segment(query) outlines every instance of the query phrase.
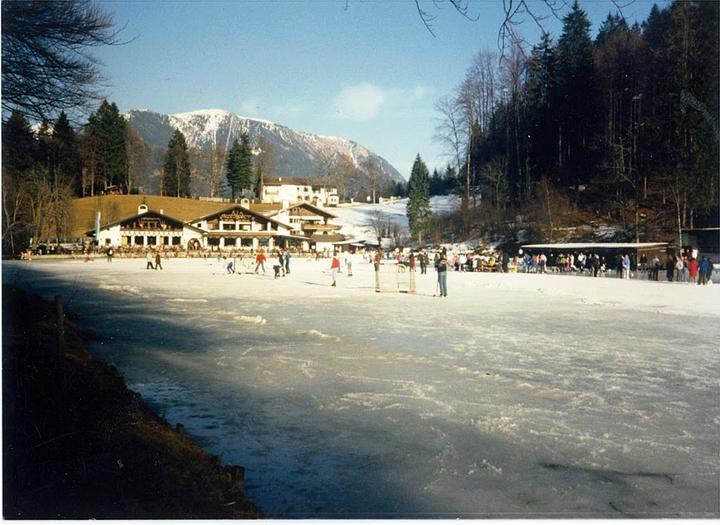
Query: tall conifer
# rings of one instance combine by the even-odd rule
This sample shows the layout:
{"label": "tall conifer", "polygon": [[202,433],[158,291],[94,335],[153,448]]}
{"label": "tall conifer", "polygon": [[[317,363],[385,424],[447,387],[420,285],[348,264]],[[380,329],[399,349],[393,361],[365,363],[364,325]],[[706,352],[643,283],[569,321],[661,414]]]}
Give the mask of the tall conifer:
{"label": "tall conifer", "polygon": [[427,167],[418,153],[412,167],[410,179],[408,185],[408,201],[406,209],[411,235],[416,236],[421,246],[423,243],[423,233],[427,231],[429,224],[429,220],[431,213],[430,205],[429,182],[429,173]]}
{"label": "tall conifer", "polygon": [[235,140],[232,145],[226,157],[226,178],[228,186],[231,192],[231,196],[233,200],[240,191],[240,176],[239,172],[240,146],[237,140]]}
{"label": "tall conifer", "polygon": [[591,143],[594,137],[597,123],[597,100],[596,79],[593,55],[593,42],[590,37],[590,23],[586,14],[575,0],[571,12],[563,18],[563,32],[559,39],[556,51],[557,59],[558,99],[557,111],[560,116],[558,143],[561,181],[565,186],[587,181],[593,167]]}
{"label": "tall conifer", "polygon": [[164,194],[179,197],[190,197],[190,165],[185,137],[179,130],[176,130],[169,142],[164,164],[163,175],[163,184]]}

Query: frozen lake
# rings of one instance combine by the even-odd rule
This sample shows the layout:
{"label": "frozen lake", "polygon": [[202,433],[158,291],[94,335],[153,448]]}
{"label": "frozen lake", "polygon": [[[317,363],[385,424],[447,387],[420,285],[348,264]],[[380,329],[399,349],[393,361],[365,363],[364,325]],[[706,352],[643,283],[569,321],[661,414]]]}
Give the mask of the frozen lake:
{"label": "frozen lake", "polygon": [[549,275],[455,273],[448,275],[449,298],[434,298],[435,272],[417,276],[418,294],[375,293],[372,265],[356,262],[354,276],[340,275],[337,288],[330,288],[329,261],[306,261],[295,257],[288,277],[273,280],[271,270],[265,275],[228,275],[218,260],[167,260],[162,271],[145,270],[145,260],[3,262],[3,281],[19,284],[49,298],[59,293],[82,325],[95,329],[102,339],[90,347],[94,355],[118,366],[134,390],[172,424],[179,423],[209,451],[247,468],[247,494],[269,514],[284,517],[509,517],[720,517],[720,287]]}

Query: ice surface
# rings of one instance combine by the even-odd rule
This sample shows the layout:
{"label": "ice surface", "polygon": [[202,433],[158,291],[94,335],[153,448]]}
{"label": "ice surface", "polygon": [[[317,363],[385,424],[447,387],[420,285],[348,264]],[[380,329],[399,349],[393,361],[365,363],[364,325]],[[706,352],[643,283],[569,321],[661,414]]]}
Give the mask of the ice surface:
{"label": "ice surface", "polygon": [[[94,355],[118,366],[133,387],[171,424],[179,423],[208,450],[247,468],[247,492],[267,513],[284,517],[719,517],[720,453],[720,287],[554,275],[449,273],[449,298],[434,297],[435,274],[417,275],[418,294],[375,293],[371,264],[354,263],[353,276],[339,275],[337,288],[330,288],[329,262],[292,258],[289,276],[273,280],[272,275],[228,275],[219,260],[164,260],[162,271],[145,270],[145,260],[4,262],[3,281],[18,283],[49,297],[62,294],[67,310],[77,313],[81,324],[95,329],[102,338],[91,347]],[[383,278],[393,279],[392,266],[386,266]]]}

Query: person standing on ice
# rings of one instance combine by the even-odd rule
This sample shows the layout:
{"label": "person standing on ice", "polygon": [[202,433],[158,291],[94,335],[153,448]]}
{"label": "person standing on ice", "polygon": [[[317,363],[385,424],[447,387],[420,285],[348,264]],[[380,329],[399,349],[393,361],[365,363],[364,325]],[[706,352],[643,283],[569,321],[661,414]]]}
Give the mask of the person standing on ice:
{"label": "person standing on ice", "polygon": [[447,274],[448,262],[446,250],[445,248],[442,248],[436,263],[436,267],[438,278],[439,292],[441,297],[447,297]]}
{"label": "person standing on ice", "polygon": [[668,255],[665,265],[666,271],[666,277],[667,281],[672,282],[675,269],[675,262],[674,257]]}
{"label": "person standing on ice", "polygon": [[409,293],[415,293],[416,289],[415,273],[416,269],[416,260],[414,252],[411,251],[409,257],[408,261],[409,279]]}
{"label": "person standing on ice", "polygon": [[161,263],[161,255],[159,250],[156,251],[155,260],[155,270],[161,270],[163,269]]}
{"label": "person standing on ice", "polygon": [[282,251],[278,251],[278,264],[279,268],[282,273],[282,276],[285,276],[286,273],[284,263],[284,257]]}
{"label": "person standing on ice", "polygon": [[711,261],[707,256],[703,256],[700,262],[699,267],[699,274],[698,285],[705,285],[711,282],[711,277],[713,266]]}
{"label": "person standing on ice", "polygon": [[265,270],[264,263],[266,259],[265,254],[261,251],[260,250],[256,256],[256,264],[255,273],[257,274],[259,269],[262,268],[263,274],[265,274]]}
{"label": "person standing on ice", "polygon": [[350,277],[353,275],[352,270],[353,266],[353,262],[354,262],[356,258],[356,253],[352,252],[347,255],[345,262],[347,270],[347,276]]}
{"label": "person standing on ice", "polygon": [[289,264],[291,256],[289,251],[287,249],[284,253],[285,273],[289,275],[290,271]]}
{"label": "person standing on ice", "polygon": [[630,277],[630,260],[628,255],[624,254],[621,261],[622,265],[622,270],[623,278],[625,279],[629,279]]}
{"label": "person standing on ice", "polygon": [[146,251],[146,269],[154,269],[152,253],[149,250],[147,253]]}
{"label": "person standing on ice", "polygon": [[547,257],[544,253],[541,253],[540,258],[539,256],[540,273],[546,273]]}
{"label": "person standing on ice", "polygon": [[697,281],[699,266],[697,259],[691,256],[688,261],[689,282],[693,282]]}
{"label": "person standing on ice", "polygon": [[336,254],[333,254],[333,255],[330,268],[332,275],[332,282],[331,286],[336,288],[336,280],[337,274],[340,269],[340,261]]}
{"label": "person standing on ice", "polygon": [[379,246],[374,256],[373,262],[375,273],[375,288],[376,292],[380,292],[380,267],[382,256]]}

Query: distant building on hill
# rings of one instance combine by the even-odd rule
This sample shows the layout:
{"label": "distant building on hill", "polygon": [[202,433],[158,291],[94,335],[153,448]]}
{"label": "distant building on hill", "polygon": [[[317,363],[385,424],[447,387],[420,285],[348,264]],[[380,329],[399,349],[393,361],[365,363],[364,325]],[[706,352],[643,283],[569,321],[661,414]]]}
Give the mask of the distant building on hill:
{"label": "distant building on hill", "polygon": [[339,199],[337,188],[332,186],[326,185],[318,180],[300,178],[284,177],[267,177],[263,181],[260,198],[262,203],[306,202],[319,207],[336,207],[339,203]]}

